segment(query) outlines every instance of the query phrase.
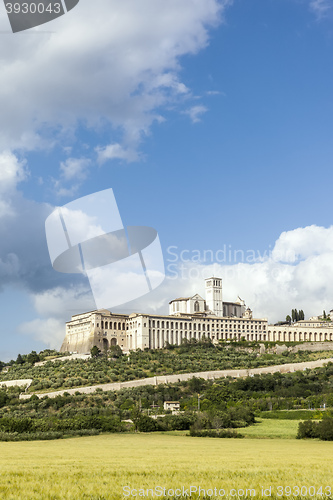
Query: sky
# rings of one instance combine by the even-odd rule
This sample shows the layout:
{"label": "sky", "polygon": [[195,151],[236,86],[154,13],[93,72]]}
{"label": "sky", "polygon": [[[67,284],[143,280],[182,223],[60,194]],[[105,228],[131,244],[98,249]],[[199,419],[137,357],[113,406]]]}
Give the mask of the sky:
{"label": "sky", "polygon": [[0,6],[0,357],[4,362],[29,351],[60,347],[71,315],[96,308],[86,276],[59,273],[52,268],[45,237],[45,220],[54,208],[86,195],[112,187],[124,225],[154,227],[159,233],[167,275],[163,283],[149,294],[110,310],[127,313],[135,312],[168,313],[168,302],[177,296],[204,295],[204,278],[214,275],[222,278],[224,300],[244,299],[256,317],[266,317],[271,322],[282,321],[292,308],[303,309],[306,318],[333,309],[333,227],[332,223],[333,91],[333,0],[81,0],[72,11],[47,24],[19,33],[12,34],[4,6]]}

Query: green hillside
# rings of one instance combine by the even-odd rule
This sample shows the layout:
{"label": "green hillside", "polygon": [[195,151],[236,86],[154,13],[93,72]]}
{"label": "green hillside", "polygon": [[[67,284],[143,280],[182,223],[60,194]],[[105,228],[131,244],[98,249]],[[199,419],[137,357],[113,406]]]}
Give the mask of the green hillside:
{"label": "green hillside", "polygon": [[[164,349],[141,351],[133,351],[128,355],[122,355],[113,359],[111,354],[87,360],[48,361],[42,366],[34,366],[34,361],[40,358],[35,353],[25,356],[19,356],[18,360],[0,372],[0,381],[20,379],[33,379],[29,392],[64,389],[89,385],[116,382],[121,382],[160,375],[231,369],[253,368],[295,362],[307,361],[332,356],[331,351],[314,352],[300,351],[293,353],[286,351],[281,354],[266,353],[260,354],[259,345],[254,343],[235,344],[226,344],[214,345],[209,340],[200,342],[188,342],[180,346],[169,346]],[[47,359],[44,353],[40,359]]]}

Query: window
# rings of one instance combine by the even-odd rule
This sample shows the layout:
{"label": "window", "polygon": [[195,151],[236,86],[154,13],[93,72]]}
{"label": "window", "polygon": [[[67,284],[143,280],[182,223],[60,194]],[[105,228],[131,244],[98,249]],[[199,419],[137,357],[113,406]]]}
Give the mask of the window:
{"label": "window", "polygon": [[194,312],[199,312],[200,308],[199,306],[199,302],[197,300],[194,305]]}

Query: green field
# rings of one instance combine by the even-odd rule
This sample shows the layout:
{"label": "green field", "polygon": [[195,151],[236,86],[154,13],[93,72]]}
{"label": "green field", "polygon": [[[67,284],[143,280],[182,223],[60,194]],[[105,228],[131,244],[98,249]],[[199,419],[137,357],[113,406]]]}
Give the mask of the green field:
{"label": "green field", "polygon": [[299,420],[289,420],[267,419],[263,419],[257,418],[257,423],[248,427],[244,428],[237,429],[237,432],[246,436],[250,438],[261,438],[263,439],[268,438],[277,439],[275,438],[284,439],[291,439],[296,438],[298,428]]}
{"label": "green field", "polygon": [[[333,482],[331,461],[333,454],[333,442],[301,441],[293,439],[228,439],[192,438],[182,435],[150,434],[113,434],[47,442],[28,442],[0,443],[0,499],[40,500],[57,499],[80,500],[96,500],[144,497],[123,496],[123,487],[144,488],[165,487],[165,489],[195,486],[203,488],[223,488],[227,495],[232,488],[238,489],[255,488],[257,498],[262,498],[261,488],[272,486],[272,498],[276,498],[277,486],[296,486],[311,487],[330,486]],[[311,495],[312,498],[329,498],[323,495]],[[159,498],[151,495],[144,498]],[[240,498],[246,497],[241,491]]]}

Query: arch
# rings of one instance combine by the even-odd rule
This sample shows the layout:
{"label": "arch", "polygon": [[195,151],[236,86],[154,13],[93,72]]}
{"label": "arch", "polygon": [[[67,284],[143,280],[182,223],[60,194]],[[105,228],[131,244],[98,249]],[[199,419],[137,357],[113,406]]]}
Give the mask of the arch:
{"label": "arch", "polygon": [[117,330],[117,324],[118,323],[114,322],[114,330]]}
{"label": "arch", "polygon": [[[111,341],[111,346],[116,346],[117,344],[117,339],[116,338],[112,338]],[[107,339],[102,339],[105,340]]]}
{"label": "arch", "polygon": [[199,307],[199,303],[197,300],[194,304],[194,312],[199,312],[200,308]]}
{"label": "arch", "polygon": [[122,330],[125,330],[125,323],[123,323],[122,326]]}
{"label": "arch", "polygon": [[107,338],[103,338],[103,350],[108,350],[109,346],[109,344]]}
{"label": "arch", "polygon": [[118,330],[121,330],[121,324],[119,321],[118,326]]}
{"label": "arch", "polygon": [[108,329],[108,323],[106,320],[104,328],[107,329]]}

